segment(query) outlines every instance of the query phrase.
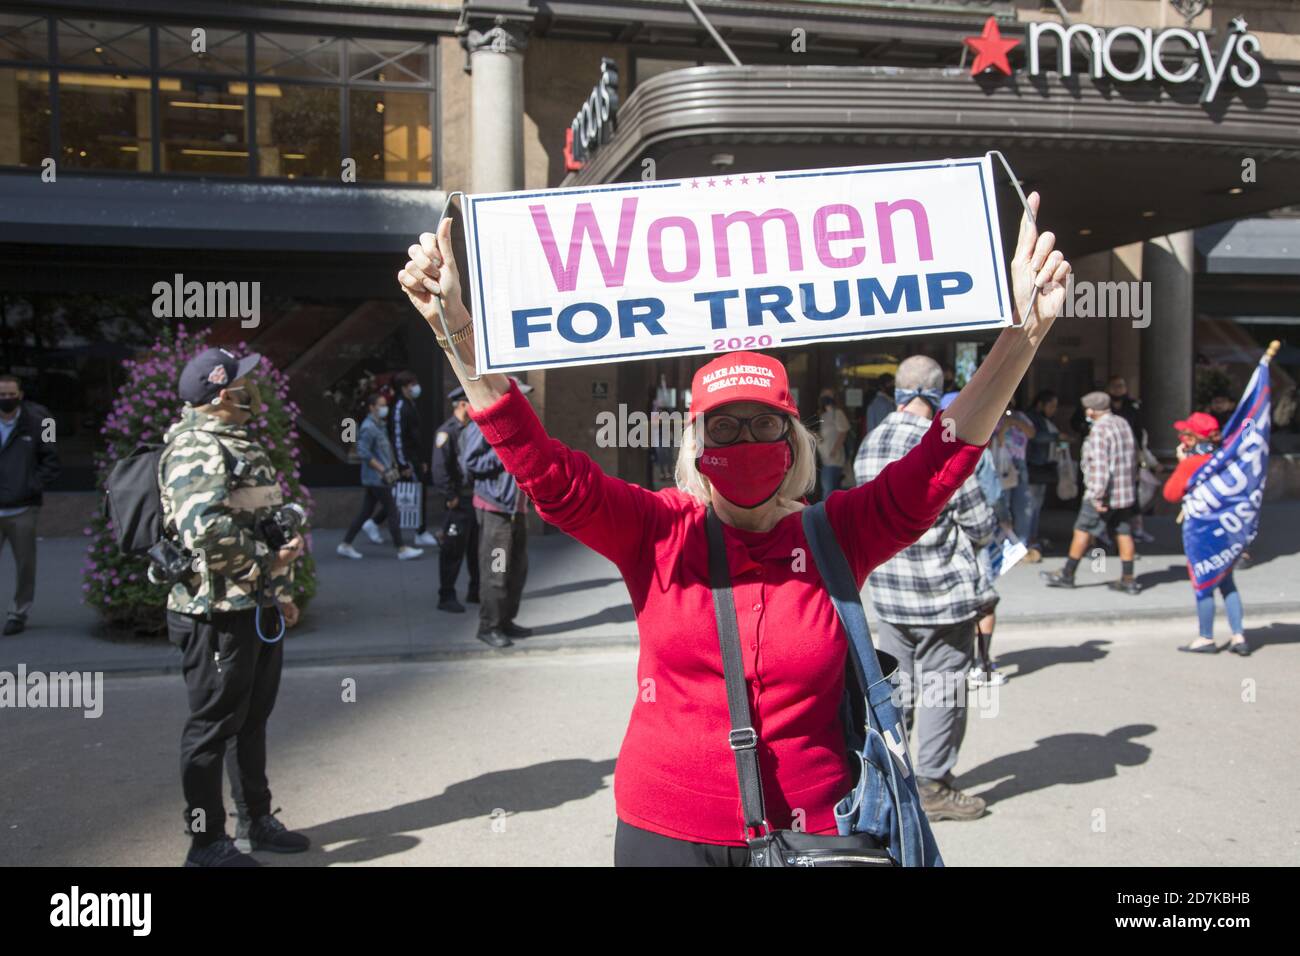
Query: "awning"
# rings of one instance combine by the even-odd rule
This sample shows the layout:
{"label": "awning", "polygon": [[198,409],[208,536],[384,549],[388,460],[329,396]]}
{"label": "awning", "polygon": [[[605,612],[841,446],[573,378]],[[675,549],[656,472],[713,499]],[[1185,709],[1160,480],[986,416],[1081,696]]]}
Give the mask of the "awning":
{"label": "awning", "polygon": [[[1232,273],[1300,276],[1300,218],[1252,218],[1214,225],[1196,230],[1195,245],[1198,258],[1198,271],[1206,273]],[[1275,317],[1257,318],[1242,317],[1237,321],[1272,321]]]}

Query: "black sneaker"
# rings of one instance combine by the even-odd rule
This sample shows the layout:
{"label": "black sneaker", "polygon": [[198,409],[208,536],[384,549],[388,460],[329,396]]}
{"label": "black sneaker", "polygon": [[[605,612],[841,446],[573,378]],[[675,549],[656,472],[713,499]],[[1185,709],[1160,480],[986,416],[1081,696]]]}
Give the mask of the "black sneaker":
{"label": "black sneaker", "polygon": [[25,628],[25,619],[17,616],[10,616],[6,621],[3,630],[3,635],[8,636],[15,635],[22,632]]}
{"label": "black sneaker", "polygon": [[184,867],[260,867],[260,863],[237,848],[234,841],[227,835],[223,834],[220,838],[204,846],[192,846],[184,862]]}
{"label": "black sneaker", "polygon": [[957,821],[973,820],[983,816],[986,811],[986,803],[982,798],[969,795],[952,787],[943,781],[918,779],[918,788],[922,803],[922,807],[930,821],[952,820]]}
{"label": "black sneaker", "polygon": [[506,635],[512,638],[527,637],[533,635],[533,629],[523,626],[518,625],[513,622],[509,622],[502,625],[502,629]]}
{"label": "black sneaker", "polygon": [[478,591],[470,591],[467,595],[465,601],[466,604],[480,604],[480,599]]}
{"label": "black sneaker", "polygon": [[1040,576],[1047,586],[1051,587],[1066,588],[1072,589],[1076,587],[1074,577],[1059,571],[1055,572],[1040,571]]}
{"label": "black sneaker", "polygon": [[487,630],[481,630],[477,632],[476,637],[481,641],[494,648],[500,649],[512,646],[513,643],[501,628],[494,628]]}
{"label": "black sneaker", "polygon": [[1142,585],[1135,579],[1124,580],[1124,579],[1108,582],[1107,587],[1113,590],[1119,591],[1131,595],[1138,595],[1142,590]]}
{"label": "black sneaker", "polygon": [[289,830],[272,814],[267,814],[252,821],[245,819],[239,819],[234,847],[245,854],[254,850],[282,853],[297,853],[306,851],[310,845],[310,839],[302,834]]}
{"label": "black sneaker", "polygon": [[438,610],[453,613],[464,613],[467,608],[453,597],[445,598],[440,600],[437,606]]}

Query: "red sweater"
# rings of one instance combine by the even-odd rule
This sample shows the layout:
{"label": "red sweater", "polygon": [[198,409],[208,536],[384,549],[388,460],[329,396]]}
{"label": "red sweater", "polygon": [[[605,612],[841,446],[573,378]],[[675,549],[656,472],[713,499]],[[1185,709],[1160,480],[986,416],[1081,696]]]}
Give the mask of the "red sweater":
{"label": "red sweater", "polygon": [[1184,458],[1179,462],[1174,471],[1167,480],[1162,491],[1164,499],[1172,503],[1180,503],[1186,492],[1186,487],[1191,478],[1200,467],[1212,456],[1208,453],[1200,455],[1190,455]]}
{"label": "red sweater", "polygon": [[[700,843],[743,845],[743,824],[734,759],[728,744],[729,721],[721,655],[709,581],[704,505],[676,488],[655,492],[604,474],[589,457],[548,436],[525,398],[512,383],[508,393],[486,409],[470,412],[489,442],[544,518],[613,562],[624,576],[635,612],[640,640],[638,684],[615,775],[616,814],[627,823],[659,834]],[[789,828],[797,810],[808,833],[835,833],[833,806],[849,790],[851,779],[839,717],[848,642],[818,575],[798,514],[791,514],[765,534],[724,527],[754,724],[761,738],[759,753],[768,818],[774,827]],[[937,420],[917,447],[865,485],[832,494],[826,505],[830,521],[861,587],[870,571],[919,538],[933,524],[949,499],[974,470],[982,447],[944,440]]]}

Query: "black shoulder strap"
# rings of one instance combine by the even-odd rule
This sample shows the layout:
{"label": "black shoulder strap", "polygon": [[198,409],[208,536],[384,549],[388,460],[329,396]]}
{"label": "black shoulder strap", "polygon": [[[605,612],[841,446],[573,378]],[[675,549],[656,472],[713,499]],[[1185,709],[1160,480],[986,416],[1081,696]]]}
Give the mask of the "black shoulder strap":
{"label": "black shoulder strap", "polygon": [[735,756],[741,801],[747,830],[757,830],[768,831],[757,751],[758,736],[752,725],[744,673],[738,626],[721,522],[709,506],[706,519],[709,551],[709,573],[723,663],[731,727],[729,735],[729,744]]}

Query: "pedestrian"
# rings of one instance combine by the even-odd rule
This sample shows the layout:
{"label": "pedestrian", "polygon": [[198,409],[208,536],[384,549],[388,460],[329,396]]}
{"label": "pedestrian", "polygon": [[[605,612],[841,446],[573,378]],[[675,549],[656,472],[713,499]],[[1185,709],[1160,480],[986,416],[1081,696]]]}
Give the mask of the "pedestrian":
{"label": "pedestrian", "polygon": [[386,421],[389,439],[401,480],[418,482],[421,488],[420,519],[414,541],[415,546],[425,547],[437,545],[437,538],[427,530],[427,489],[430,479],[430,461],[421,438],[422,432],[416,401],[422,393],[422,388],[413,372],[405,370],[397,373],[393,378],[394,399],[391,412]]}
{"label": "pedestrian", "polygon": [[[840,716],[849,643],[813,561],[799,560],[810,553],[799,513],[815,480],[814,439],[800,421],[782,362],[761,353],[735,352],[718,356],[695,372],[690,409],[677,462],[677,487],[654,492],[603,473],[591,458],[548,436],[519,388],[501,373],[462,378],[475,425],[534,503],[540,515],[616,564],[629,588],[640,637],[638,690],[615,774],[616,865],[743,865],[749,861],[749,835],[738,785],[735,754],[759,754],[766,826],[823,834],[838,833],[833,808],[854,784]],[[961,397],[950,407],[944,427],[934,422],[911,452],[882,470],[874,480],[827,498],[826,514],[860,586],[874,568],[924,535],[965,481],[1061,306],[1069,268],[1048,232],[1040,237],[1026,216],[1010,271],[1022,322],[1005,330]],[[471,368],[477,348],[452,249],[448,219],[435,235],[422,234],[397,279],[427,323],[451,334],[438,342]],[[754,733],[737,742],[731,724],[709,567],[708,526],[725,539]],[[704,378],[736,365],[747,374]],[[1041,291],[1026,312],[1034,285]]]}
{"label": "pedestrian", "polygon": [[[974,473],[965,479],[924,536],[876,568],[869,577],[871,600],[879,619],[878,646],[898,660],[903,679],[903,707],[909,734],[915,729],[917,784],[925,811],[931,820],[974,820],[985,813],[985,802],[952,786],[953,774],[966,728],[966,687],[976,645],[977,623],[997,602],[990,575],[982,577],[977,554],[993,537],[997,526],[994,510]],[[859,482],[871,482],[924,442],[942,405],[944,376],[938,362],[918,354],[903,361],[896,372],[895,411],[870,432],[858,453],[854,468]],[[954,395],[942,417],[954,416],[960,395]],[[994,427],[1000,427],[1004,406],[995,410]],[[942,693],[931,689],[941,681]]]}
{"label": "pedestrian", "polygon": [[1000,516],[1010,522],[1012,531],[1019,540],[1027,541],[1030,534],[1032,509],[1029,490],[1027,454],[1028,443],[1035,435],[1035,427],[1027,415],[1011,406],[1007,410],[1001,421],[994,440],[1000,450],[1005,466],[1002,470],[1003,493],[999,504]]}
{"label": "pedestrian", "polygon": [[388,414],[387,400],[382,393],[370,393],[366,401],[367,413],[363,419],[357,435],[357,452],[360,462],[360,476],[363,493],[360,509],[336,550],[339,555],[350,559],[359,560],[364,556],[352,546],[353,541],[365,523],[372,520],[378,508],[378,520],[387,522],[393,545],[399,560],[414,560],[422,556],[424,549],[404,545],[400,523],[400,515],[393,494],[393,487],[399,477],[395,456],[384,428],[384,421]]}
{"label": "pedestrian", "polygon": [[[266,768],[266,727],[279,690],[283,647],[265,613],[278,608],[277,623],[293,628],[299,616],[293,597],[293,565],[305,548],[301,534],[278,542],[267,537],[266,523],[284,505],[279,475],[264,448],[250,435],[247,425],[265,409],[256,384],[248,378],[262,360],[255,352],[240,359],[225,349],[209,348],[188,362],[180,375],[178,394],[185,403],[180,419],[167,432],[158,471],[164,534],[191,560],[168,593],[166,618],[170,643],[180,648],[190,710],[181,741],[181,775],[185,800],[184,821],[192,842],[184,865],[198,867],[257,866],[249,851],[302,852],[309,847],[308,837],[288,830],[274,815]],[[224,759],[238,818],[235,841],[226,834],[222,774]]]}
{"label": "pedestrian", "polygon": [[1053,420],[1060,403],[1056,393],[1050,390],[1042,390],[1035,397],[1026,414],[1035,430],[1026,448],[1026,460],[1028,479],[1028,532],[1024,539],[1028,551],[1024,559],[1028,563],[1040,562],[1045,544],[1039,537],[1039,522],[1049,486],[1056,486],[1058,479],[1057,449],[1061,433]]}
{"label": "pedestrian", "polygon": [[1132,595],[1140,594],[1141,588],[1134,575],[1135,546],[1132,534],[1132,522],[1136,504],[1136,449],[1133,432],[1126,420],[1112,411],[1111,396],[1104,392],[1094,390],[1081,399],[1090,428],[1081,452],[1084,491],[1065,565],[1059,572],[1039,572],[1049,587],[1074,588],[1077,567],[1095,537],[1108,532],[1117,546],[1121,560],[1121,578],[1107,583],[1108,587]]}
{"label": "pedestrian", "polygon": [[889,373],[883,373],[876,381],[876,391],[866,410],[866,425],[864,437],[886,417],[894,411],[893,395],[895,387],[894,376]]}
{"label": "pedestrian", "polygon": [[[1163,486],[1163,496],[1170,503],[1181,504],[1191,479],[1200,468],[1213,455],[1221,440],[1220,424],[1212,414],[1196,412],[1173,424],[1179,435],[1179,443],[1176,449],[1178,464]],[[1242,656],[1249,656],[1251,649],[1244,635],[1242,602],[1233,578],[1234,567],[1229,567],[1216,587],[1223,598],[1231,634],[1229,650]],[[1213,629],[1215,613],[1214,587],[1195,595],[1200,636],[1179,650],[1196,653],[1218,653],[1221,649],[1213,639]]]}
{"label": "pedestrian", "polygon": [[846,414],[839,406],[833,390],[825,387],[819,397],[821,424],[818,432],[817,453],[820,464],[820,481],[823,499],[840,488],[846,461],[845,443],[848,436],[850,425]]}
{"label": "pedestrian", "polygon": [[[471,420],[460,433],[459,464],[461,471],[473,484],[472,500],[479,530],[478,554],[480,590],[480,620],[476,637],[493,648],[511,647],[514,638],[530,637],[533,629],[516,623],[528,568],[526,512],[528,498],[475,421]],[[516,382],[517,391],[524,396],[532,391],[531,385]]]}
{"label": "pedestrian", "polygon": [[0,375],[0,556],[7,542],[15,559],[15,593],[3,627],[3,635],[14,635],[23,631],[34,600],[37,568],[37,526],[44,491],[49,489],[61,472],[57,450],[55,422],[47,408],[25,398],[19,379],[12,375]]}
{"label": "pedestrian", "polygon": [[469,421],[469,405],[463,388],[459,386],[447,394],[453,412],[440,426],[434,438],[433,469],[433,486],[443,500],[444,512],[441,547],[439,557],[440,582],[438,610],[462,614],[466,608],[457,600],[456,587],[462,561],[466,566],[469,579],[466,604],[479,603],[478,526],[472,501],[472,487],[460,469],[459,458],[460,434]]}

